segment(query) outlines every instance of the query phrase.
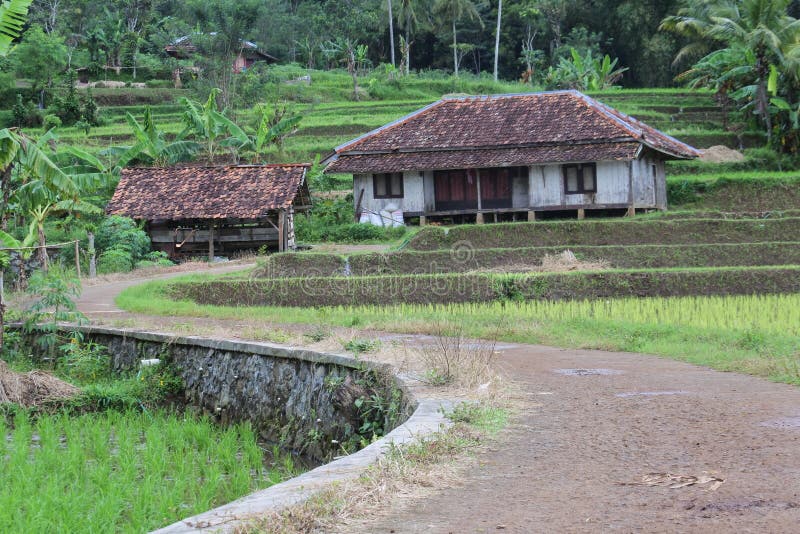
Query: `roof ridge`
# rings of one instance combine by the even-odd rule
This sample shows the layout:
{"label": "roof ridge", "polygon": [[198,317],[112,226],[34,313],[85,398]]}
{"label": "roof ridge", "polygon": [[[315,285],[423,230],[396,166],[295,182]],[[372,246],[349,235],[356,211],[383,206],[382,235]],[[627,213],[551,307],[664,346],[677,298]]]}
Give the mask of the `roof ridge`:
{"label": "roof ridge", "polygon": [[270,164],[241,164],[219,165],[177,165],[162,167],[157,167],[137,166],[124,168],[121,170],[143,170],[154,171],[161,170],[166,171],[171,170],[194,169],[221,169],[244,168],[269,168],[292,167],[311,167],[314,163],[272,163]]}

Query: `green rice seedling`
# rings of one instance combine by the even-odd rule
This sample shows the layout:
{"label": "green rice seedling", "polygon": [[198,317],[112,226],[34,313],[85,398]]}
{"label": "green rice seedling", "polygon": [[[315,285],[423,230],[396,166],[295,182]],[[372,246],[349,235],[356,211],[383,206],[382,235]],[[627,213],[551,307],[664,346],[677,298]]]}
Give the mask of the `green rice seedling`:
{"label": "green rice seedling", "polygon": [[267,465],[264,460],[264,451],[257,445],[255,432],[249,424],[219,428],[206,418],[165,413],[115,412],[93,413],[76,417],[40,414],[33,421],[24,410],[11,414],[9,421],[0,420],[0,478],[0,532],[148,531],[278,482],[295,473],[283,469],[294,464],[286,461],[282,452]]}

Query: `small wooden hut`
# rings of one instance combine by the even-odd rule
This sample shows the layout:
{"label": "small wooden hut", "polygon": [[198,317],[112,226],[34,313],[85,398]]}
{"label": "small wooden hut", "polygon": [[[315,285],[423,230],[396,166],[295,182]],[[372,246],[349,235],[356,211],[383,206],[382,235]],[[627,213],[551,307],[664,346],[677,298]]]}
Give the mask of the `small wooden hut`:
{"label": "small wooden hut", "polygon": [[311,203],[306,177],[310,164],[280,164],[275,165],[245,165],[218,167],[133,168],[124,170],[113,197],[107,208],[107,213],[125,216],[146,222],[145,228],[151,238],[154,249],[165,251],[172,259],[206,254],[210,257],[265,246],[280,251],[295,249],[294,226],[294,213],[309,210]]}

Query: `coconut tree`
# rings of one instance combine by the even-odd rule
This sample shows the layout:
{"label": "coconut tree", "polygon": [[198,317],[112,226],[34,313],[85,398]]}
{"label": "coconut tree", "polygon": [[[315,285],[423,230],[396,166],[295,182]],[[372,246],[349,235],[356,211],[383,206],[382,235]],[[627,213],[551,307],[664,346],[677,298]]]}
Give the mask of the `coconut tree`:
{"label": "coconut tree", "polygon": [[718,2],[703,2],[701,11],[682,10],[677,17],[669,17],[662,22],[662,27],[694,38],[701,37],[721,44],[727,48],[745,48],[753,51],[755,83],[752,91],[748,91],[754,103],[754,111],[764,126],[769,141],[772,135],[772,121],[770,113],[770,78],[775,80],[784,64],[784,53],[788,48],[796,46],[800,35],[800,21],[788,15],[788,8],[791,0],[723,0]]}
{"label": "coconut tree", "polygon": [[494,64],[493,77],[495,82],[498,81],[498,72],[499,54],[500,36],[502,17],[502,10],[503,0],[498,0],[497,23],[496,28],[495,43],[494,60]]}
{"label": "coconut tree", "polygon": [[455,77],[459,76],[459,44],[457,40],[457,22],[464,19],[477,20],[482,29],[484,25],[479,13],[475,2],[471,0],[437,0],[434,4],[434,12],[442,21],[447,21],[451,24],[453,36],[453,42],[451,46],[453,50],[454,70]]}
{"label": "coconut tree", "polygon": [[398,14],[398,25],[404,32],[404,37],[400,36],[404,40],[401,47],[401,53],[405,60],[405,72],[402,73],[408,75],[410,71],[410,52],[412,32],[419,26],[419,19],[416,13],[421,10],[425,11],[429,6],[422,3],[428,0],[400,0]]}

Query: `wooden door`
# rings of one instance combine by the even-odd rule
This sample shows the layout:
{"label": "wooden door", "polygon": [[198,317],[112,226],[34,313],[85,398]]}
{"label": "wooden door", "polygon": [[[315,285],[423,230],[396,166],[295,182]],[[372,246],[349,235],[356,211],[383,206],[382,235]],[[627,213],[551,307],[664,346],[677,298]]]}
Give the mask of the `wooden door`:
{"label": "wooden door", "polygon": [[482,169],[480,172],[481,196],[481,209],[493,209],[508,208],[512,207],[512,179],[509,169],[503,168],[497,168],[493,169]]}
{"label": "wooden door", "polygon": [[434,171],[434,186],[436,211],[477,210],[477,181],[475,171],[467,170],[452,170],[448,171]]}

